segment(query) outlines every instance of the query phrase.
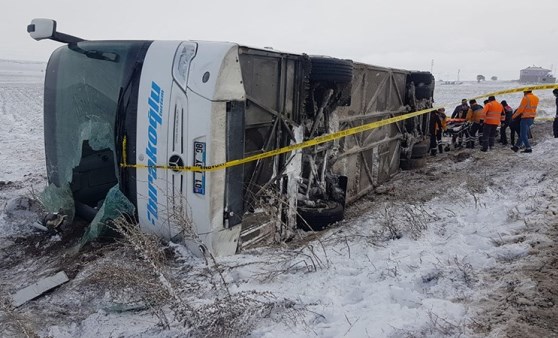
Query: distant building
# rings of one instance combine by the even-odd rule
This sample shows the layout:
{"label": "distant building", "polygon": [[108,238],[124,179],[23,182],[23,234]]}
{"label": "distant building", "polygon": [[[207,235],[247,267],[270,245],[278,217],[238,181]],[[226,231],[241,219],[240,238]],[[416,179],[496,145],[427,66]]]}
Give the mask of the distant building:
{"label": "distant building", "polygon": [[551,74],[551,70],[533,66],[520,70],[520,77],[519,81],[523,83],[556,83],[556,78]]}

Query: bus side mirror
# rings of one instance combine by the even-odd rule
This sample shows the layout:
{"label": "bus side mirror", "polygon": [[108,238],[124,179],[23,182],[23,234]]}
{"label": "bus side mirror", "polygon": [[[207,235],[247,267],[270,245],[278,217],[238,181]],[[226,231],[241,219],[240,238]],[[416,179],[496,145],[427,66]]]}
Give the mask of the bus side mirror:
{"label": "bus side mirror", "polygon": [[27,31],[33,39],[37,40],[47,39],[51,39],[54,37],[56,30],[56,21],[51,19],[44,19],[38,18],[40,19],[33,19],[30,25],[27,26]]}
{"label": "bus side mirror", "polygon": [[33,39],[38,40],[48,39],[68,44],[81,42],[85,40],[84,39],[63,33],[57,32],[56,27],[57,25],[55,20],[49,19],[37,18],[39,19],[33,19],[31,23],[27,27],[27,31]]}

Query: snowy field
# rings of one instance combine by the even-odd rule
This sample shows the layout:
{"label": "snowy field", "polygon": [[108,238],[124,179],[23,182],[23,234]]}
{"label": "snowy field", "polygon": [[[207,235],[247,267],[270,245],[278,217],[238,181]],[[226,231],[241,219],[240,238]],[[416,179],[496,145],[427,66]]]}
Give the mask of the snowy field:
{"label": "snowy field", "polygon": [[[392,180],[350,208],[346,220],[319,234],[302,233],[294,242],[280,246],[255,249],[235,256],[210,260],[193,257],[182,246],[165,247],[165,259],[156,264],[146,264],[146,257],[119,243],[94,243],[76,254],[70,250],[75,243],[59,237],[49,237],[31,227],[33,213],[7,213],[5,207],[8,201],[20,195],[32,195],[44,187],[45,179],[42,119],[42,85],[44,64],[16,63],[0,60],[0,187],[0,305],[0,336],[81,337],[169,337],[188,336],[322,337],[558,337],[557,278],[558,256],[556,250],[558,211],[558,140],[551,137],[551,123],[536,123],[533,130],[536,143],[531,154],[517,154],[503,146],[485,154],[475,150],[454,151],[429,158],[426,168],[397,174]],[[445,105],[450,114],[461,99],[519,86],[511,82],[467,82],[461,85],[438,85],[435,96],[437,105]],[[68,274],[70,281],[57,289],[16,309],[5,303],[17,290],[61,270]],[[541,99],[540,115],[552,117],[555,107],[551,91],[535,92]],[[521,93],[498,98],[517,108]]]}

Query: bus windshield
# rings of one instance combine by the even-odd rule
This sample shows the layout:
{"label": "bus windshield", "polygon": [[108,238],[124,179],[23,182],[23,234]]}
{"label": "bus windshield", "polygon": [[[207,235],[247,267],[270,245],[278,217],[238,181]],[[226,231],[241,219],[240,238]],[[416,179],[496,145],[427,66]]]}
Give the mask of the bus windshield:
{"label": "bus windshield", "polygon": [[150,42],[146,41],[87,41],[67,45],[59,48],[53,53],[48,63],[45,81],[44,113],[45,131],[45,148],[49,183],[54,183],[58,188],[69,183],[73,194],[73,198],[94,207],[118,181],[118,173],[115,142],[117,117],[136,112],[120,113],[122,93],[128,91],[127,97],[131,102],[137,95],[137,87],[135,93],[130,89],[134,76],[142,62]]}

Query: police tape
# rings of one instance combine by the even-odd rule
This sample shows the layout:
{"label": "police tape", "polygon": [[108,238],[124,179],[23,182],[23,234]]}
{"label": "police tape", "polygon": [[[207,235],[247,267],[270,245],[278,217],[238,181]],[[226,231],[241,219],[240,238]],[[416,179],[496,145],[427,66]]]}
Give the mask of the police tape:
{"label": "police tape", "polygon": [[536,117],[535,120],[538,121],[553,121],[557,118],[555,117]]}
{"label": "police tape", "polygon": [[[335,132],[330,134],[318,136],[312,139],[280,148],[249,156],[241,159],[233,160],[218,164],[205,166],[194,166],[160,165],[128,164],[126,158],[126,139],[124,138],[122,144],[122,163],[119,165],[123,168],[142,168],[147,169],[152,168],[177,171],[206,172],[216,171],[260,160],[295,151],[332,141],[363,132],[367,131],[422,115],[438,108],[434,107],[393,117],[351,128]],[[494,92],[475,97],[473,99],[525,91],[551,89],[558,88],[558,84],[549,84],[545,85],[541,85],[522,87]]]}
{"label": "police tape", "polygon": [[538,85],[521,87],[498,91],[486,94],[471,98],[473,99],[486,98],[484,97],[494,96],[519,92],[538,90],[553,89],[554,89],[558,88],[558,84],[547,84],[543,85]]}
{"label": "police tape", "polygon": [[[275,156],[321,144],[352,135],[377,128],[424,114],[433,110],[435,108],[430,108],[382,120],[369,123],[359,126],[316,137],[312,139],[280,148],[264,152],[240,159],[228,161],[220,164],[204,166],[184,166],[162,165],[129,164],[125,162],[121,163],[121,167],[126,168],[152,168],[179,171],[208,172],[220,170]],[[125,144],[123,141],[122,153],[126,153]]]}

